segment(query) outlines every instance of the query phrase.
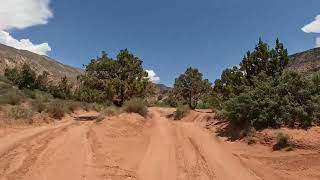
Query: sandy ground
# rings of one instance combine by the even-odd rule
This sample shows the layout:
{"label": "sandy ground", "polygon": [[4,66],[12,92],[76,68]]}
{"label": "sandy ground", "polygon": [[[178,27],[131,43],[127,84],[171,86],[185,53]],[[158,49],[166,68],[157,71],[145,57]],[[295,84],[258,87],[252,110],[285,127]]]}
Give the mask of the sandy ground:
{"label": "sandy ground", "polygon": [[174,121],[169,118],[173,111],[172,109],[150,108],[149,116],[145,118],[135,114],[123,114],[113,117],[107,117],[100,123],[91,120],[98,114],[94,113],[80,113],[65,119],[58,123],[16,130],[0,129],[0,180],[13,180],[18,179],[35,180],[123,180],[139,179],[144,180],[235,180],[268,179],[272,180],[283,179],[320,179],[320,156],[318,152],[310,150],[298,150],[290,152],[273,152],[267,147],[259,144],[250,146],[240,142],[230,142],[218,137],[211,131],[204,128],[211,116],[206,112],[193,112],[186,118],[181,121]]}

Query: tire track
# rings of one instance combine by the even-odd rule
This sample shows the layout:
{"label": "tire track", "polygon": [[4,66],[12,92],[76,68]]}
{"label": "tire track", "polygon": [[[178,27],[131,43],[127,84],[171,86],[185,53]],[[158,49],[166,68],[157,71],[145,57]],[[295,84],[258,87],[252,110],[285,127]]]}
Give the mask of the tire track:
{"label": "tire track", "polygon": [[10,180],[21,179],[30,170],[37,159],[39,154],[46,149],[51,140],[62,134],[64,132],[68,131],[69,128],[76,125],[75,123],[71,123],[64,126],[53,129],[51,129],[41,132],[35,134],[27,138],[17,142],[16,144],[12,146],[5,152],[0,156],[0,169],[2,169],[0,176],[4,179]]}
{"label": "tire track", "polygon": [[201,152],[199,148],[193,141],[190,137],[186,136],[185,134],[178,125],[174,123],[173,126],[174,127],[175,141],[177,152],[176,151],[178,174],[177,179],[186,180],[184,179],[197,180],[211,180],[215,179],[215,175],[214,172],[209,166],[204,156]]}

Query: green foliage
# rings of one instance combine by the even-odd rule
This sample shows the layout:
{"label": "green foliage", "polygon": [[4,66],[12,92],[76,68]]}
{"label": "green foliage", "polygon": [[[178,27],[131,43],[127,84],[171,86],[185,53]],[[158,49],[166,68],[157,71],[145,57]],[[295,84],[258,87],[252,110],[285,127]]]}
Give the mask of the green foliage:
{"label": "green foliage", "polygon": [[128,101],[124,104],[123,109],[125,112],[132,113],[137,113],[141,115],[142,116],[146,116],[148,111],[148,109],[145,102],[142,99],[138,98],[134,98]]}
{"label": "green foliage", "polygon": [[241,66],[240,70],[244,71],[244,73],[249,80],[250,80],[251,77],[256,76],[262,72],[264,72],[269,76],[275,76],[282,73],[283,70],[288,63],[289,59],[288,56],[287,49],[285,49],[283,44],[277,38],[275,48],[271,49],[269,48],[268,44],[259,39],[259,41],[255,48],[256,49],[252,52],[248,51],[246,57],[245,55],[240,65]]}
{"label": "green foliage", "polygon": [[175,112],[174,113],[174,120],[181,120],[182,118],[186,116],[190,109],[189,106],[183,105],[178,105]]}
{"label": "green foliage", "polygon": [[214,91],[211,96],[212,98],[210,102],[214,102],[218,108],[223,110],[223,113],[232,124],[243,129],[247,129],[252,127],[258,130],[269,127],[278,128],[281,126],[298,127],[309,127],[320,118],[320,75],[315,75],[310,79],[293,72],[285,72],[283,71],[288,62],[288,56],[287,51],[279,40],[276,41],[276,45],[274,49],[270,49],[269,46],[260,39],[258,44],[253,52],[248,52],[241,63],[239,68],[227,69],[222,74],[221,79],[215,81]]}
{"label": "green foliage", "polygon": [[65,99],[71,99],[72,97],[72,92],[71,90],[73,86],[68,80],[66,76],[65,76],[61,78],[58,84],[50,87],[51,94],[56,98]]}
{"label": "green foliage", "polygon": [[38,75],[35,82],[35,88],[40,90],[43,91],[48,91],[49,85],[50,84],[52,83],[49,80],[49,73],[47,71],[43,71],[42,74]]}
{"label": "green foliage", "polygon": [[33,113],[32,110],[19,107],[20,106],[12,106],[11,108],[10,106],[9,113],[9,117],[16,119],[27,119],[27,120],[32,118]]}
{"label": "green foliage", "polygon": [[4,76],[15,85],[16,85],[21,89],[38,89],[46,92],[49,84],[49,80],[48,79],[49,73],[45,71],[41,74],[37,76],[35,72],[30,67],[27,63],[26,63],[19,67],[15,67],[11,69],[6,67]]}
{"label": "green foliage", "polygon": [[76,95],[79,100],[84,100],[88,102],[102,102],[111,101],[120,106],[124,104],[124,102],[134,97],[144,98],[152,94],[154,89],[152,84],[148,81],[147,77],[148,75],[146,71],[144,71],[142,64],[142,60],[132,54],[126,49],[125,50],[121,50],[116,59],[114,60],[108,57],[106,53],[103,52],[101,57],[92,60],[89,64],[85,66],[86,70],[84,75],[82,75],[78,78],[81,84],[77,90]]}
{"label": "green foliage", "polygon": [[11,68],[7,68],[6,67],[5,72],[4,74],[7,79],[17,85],[19,83],[20,79],[21,76],[19,71],[18,68],[14,67],[16,68],[9,69]]}
{"label": "green foliage", "polygon": [[211,85],[207,79],[203,79],[203,75],[197,70],[199,69],[188,68],[185,73],[176,78],[174,86],[173,91],[174,94],[176,99],[184,101],[188,104],[191,109],[195,109],[197,106],[198,102],[206,93],[210,91],[211,87]]}

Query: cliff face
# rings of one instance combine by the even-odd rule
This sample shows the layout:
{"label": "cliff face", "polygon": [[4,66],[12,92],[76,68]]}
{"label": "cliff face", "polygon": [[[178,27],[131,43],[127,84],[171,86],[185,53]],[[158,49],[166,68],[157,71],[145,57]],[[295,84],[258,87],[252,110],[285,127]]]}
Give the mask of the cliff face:
{"label": "cliff face", "polygon": [[57,61],[46,56],[42,56],[28,51],[23,50],[19,50],[2,44],[0,44],[0,74],[3,74],[5,69],[8,67],[12,68],[13,67],[21,65],[25,63],[28,63],[32,69],[36,71],[37,73],[41,73],[44,71],[48,71],[50,74],[53,80],[57,80],[64,76],[67,76],[70,80],[75,81],[77,76],[82,73],[82,70],[77,68],[72,67],[62,64]]}

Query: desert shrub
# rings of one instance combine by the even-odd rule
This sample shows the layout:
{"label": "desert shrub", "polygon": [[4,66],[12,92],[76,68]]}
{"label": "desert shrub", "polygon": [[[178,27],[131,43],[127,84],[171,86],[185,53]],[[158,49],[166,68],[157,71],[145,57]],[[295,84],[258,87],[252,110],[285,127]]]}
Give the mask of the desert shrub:
{"label": "desert shrub", "polygon": [[32,110],[19,107],[20,106],[12,106],[14,107],[10,107],[9,112],[9,117],[16,119],[27,119],[27,120],[31,119],[33,114]]}
{"label": "desert shrub", "polygon": [[174,113],[174,119],[176,120],[180,120],[184,117],[186,116],[190,109],[187,105],[178,105],[175,112]]}
{"label": "desert shrub", "polygon": [[82,104],[80,102],[74,101],[67,101],[66,100],[65,105],[67,108],[69,112],[74,112],[79,109],[82,108]]}
{"label": "desert shrub", "polygon": [[258,130],[269,127],[274,128],[278,128],[283,125],[291,127],[300,127],[305,128],[310,126],[320,117],[319,94],[313,92],[314,86],[310,80],[294,72],[288,72],[276,78],[272,77],[268,77],[264,72],[251,79],[253,85],[245,88],[243,92],[238,95],[231,98],[224,103],[223,111],[230,122],[244,128],[251,126]]}
{"label": "desert shrub", "polygon": [[95,111],[99,112],[103,111],[107,106],[108,108],[108,105],[96,103],[89,103],[83,102],[82,101],[81,106],[85,111]]}
{"label": "desert shrub", "polygon": [[128,101],[124,104],[123,109],[125,112],[132,113],[137,113],[141,115],[142,116],[146,116],[148,111],[148,109],[145,102],[141,99],[137,98],[134,98]]}
{"label": "desert shrub", "polygon": [[72,89],[73,85],[70,82],[66,76],[65,76],[61,78],[57,85],[52,85],[49,87],[48,88],[50,92],[53,96],[53,97],[63,99],[71,99],[73,95],[72,93]]}
{"label": "desert shrub", "polygon": [[46,92],[38,90],[34,90],[34,91],[36,95],[36,99],[43,102],[49,102],[54,99],[52,95]]}
{"label": "desert shrub", "polygon": [[68,110],[65,105],[63,101],[59,100],[55,100],[47,104],[46,112],[53,118],[56,119],[63,119],[61,118],[65,116],[64,115],[68,112]]}
{"label": "desert shrub", "polygon": [[32,103],[32,107],[33,111],[40,113],[45,111],[47,106],[46,103],[45,103],[42,101],[38,100],[34,100]]}
{"label": "desert shrub", "polygon": [[107,116],[113,116],[119,113],[120,111],[120,109],[118,107],[114,106],[110,106],[108,107],[107,107],[103,110],[102,110],[96,120],[96,122],[100,122],[104,120]]}
{"label": "desert shrub", "polygon": [[20,91],[13,89],[9,91],[2,95],[0,95],[0,104],[4,104],[17,105],[21,103],[21,102],[25,100],[25,98],[23,94]]}
{"label": "desert shrub", "polygon": [[111,116],[113,116],[119,113],[120,111],[121,110],[117,107],[115,106],[110,106],[106,107],[102,112],[106,115]]}
{"label": "desert shrub", "polygon": [[273,145],[273,150],[279,150],[290,146],[289,140],[289,136],[288,135],[281,132],[279,132],[276,137],[276,142],[274,146]]}
{"label": "desert shrub", "polygon": [[36,99],[36,92],[34,90],[28,89],[23,89],[22,91],[23,93],[27,98]]}

